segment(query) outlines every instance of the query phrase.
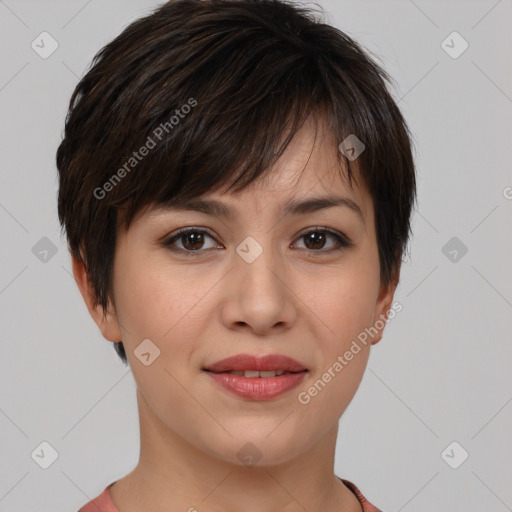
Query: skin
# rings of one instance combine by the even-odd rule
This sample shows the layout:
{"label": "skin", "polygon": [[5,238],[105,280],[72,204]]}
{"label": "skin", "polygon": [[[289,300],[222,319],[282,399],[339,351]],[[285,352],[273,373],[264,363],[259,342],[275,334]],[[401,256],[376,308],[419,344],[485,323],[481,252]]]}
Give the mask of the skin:
{"label": "skin", "polygon": [[[136,384],[141,440],[140,461],[132,472],[112,485],[110,497],[120,512],[187,510],[235,512],[242,506],[246,512],[362,511],[357,499],[334,474],[334,458],[339,420],[355,394],[363,376],[371,346],[381,340],[383,327],[343,369],[305,406],[296,397],[311,386],[348,349],[360,333],[385,317],[391,306],[397,279],[387,286],[381,284],[372,198],[364,187],[350,188],[340,175],[335,158],[336,144],[325,131],[314,140],[314,128],[308,121],[267,176],[236,195],[222,190],[206,194],[236,209],[238,215],[228,220],[198,212],[151,209],[140,212],[128,231],[119,232],[114,262],[114,299],[105,318],[100,307],[93,307],[89,283],[83,265],[73,259],[73,273],[90,313],[107,341],[123,341]],[[246,400],[222,389],[200,368],[237,353],[288,355],[307,365],[309,371],[299,387],[269,401]],[[322,196],[330,193],[350,198],[360,206],[364,219],[347,207],[337,206],[293,217],[281,215],[282,204],[288,199]],[[202,253],[196,257],[171,252],[162,242],[181,227],[208,229],[203,245],[183,236],[173,245],[184,250],[198,247]],[[305,236],[318,227],[341,232],[354,246],[331,252],[339,243],[329,234],[323,244]],[[263,253],[251,264],[243,260],[234,249],[249,235],[263,247]],[[159,347],[161,355],[146,367],[133,352],[146,337]],[[262,457],[257,464],[248,467],[236,455],[247,442],[254,443]]]}

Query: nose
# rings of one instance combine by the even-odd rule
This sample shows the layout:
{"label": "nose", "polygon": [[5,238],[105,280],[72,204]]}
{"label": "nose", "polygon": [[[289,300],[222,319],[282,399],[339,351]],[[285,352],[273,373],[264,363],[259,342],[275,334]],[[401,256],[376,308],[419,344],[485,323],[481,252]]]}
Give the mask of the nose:
{"label": "nose", "polygon": [[290,329],[297,317],[297,297],[293,294],[292,269],[286,266],[284,260],[271,249],[265,249],[253,240],[249,240],[246,246],[242,243],[238,248],[234,260],[234,267],[229,274],[222,312],[223,321],[228,328],[237,330],[248,329],[257,335],[266,335],[284,331]]}

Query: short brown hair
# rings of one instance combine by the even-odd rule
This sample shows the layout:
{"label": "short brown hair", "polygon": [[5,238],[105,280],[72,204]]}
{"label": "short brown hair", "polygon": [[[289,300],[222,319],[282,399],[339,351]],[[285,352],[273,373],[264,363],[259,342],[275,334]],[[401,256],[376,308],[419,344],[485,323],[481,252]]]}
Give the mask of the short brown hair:
{"label": "short brown hair", "polygon": [[[352,133],[366,146],[354,163],[341,151],[336,151],[341,170],[346,167],[350,184],[360,176],[373,198],[381,280],[384,284],[398,278],[401,262],[411,231],[410,215],[417,194],[411,135],[399,109],[386,87],[392,78],[348,35],[316,18],[313,8],[285,0],[171,0],[134,22],[96,54],[89,69],[74,90],[69,103],[64,136],[55,156],[59,175],[58,214],[73,257],[84,263],[97,303],[105,310],[112,295],[113,263],[120,210],[126,230],[142,208],[190,199],[229,184],[238,192],[269,170],[311,112],[327,119],[335,141],[341,142]],[[127,361],[121,340],[113,346],[126,365]],[[144,158],[134,157],[137,152],[145,146]]]}

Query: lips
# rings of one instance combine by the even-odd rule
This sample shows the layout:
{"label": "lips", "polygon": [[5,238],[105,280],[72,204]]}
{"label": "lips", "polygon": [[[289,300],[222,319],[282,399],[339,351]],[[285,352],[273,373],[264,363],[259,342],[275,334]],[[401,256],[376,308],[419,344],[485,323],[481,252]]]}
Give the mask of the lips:
{"label": "lips", "polygon": [[[305,365],[294,359],[287,356],[275,354],[268,355],[260,357],[247,354],[239,354],[218,361],[211,365],[204,367],[203,370],[216,373],[239,372],[269,372],[274,371],[278,373],[282,372],[289,373],[307,372],[308,370]],[[256,376],[254,373],[250,376]]]}
{"label": "lips", "polygon": [[208,371],[204,371],[205,375],[231,395],[235,395],[246,400],[257,401],[262,401],[271,400],[286,394],[301,384],[307,375],[307,371],[285,373],[279,376],[262,378],[258,377],[249,377],[234,375],[228,372],[223,372],[219,373]]}

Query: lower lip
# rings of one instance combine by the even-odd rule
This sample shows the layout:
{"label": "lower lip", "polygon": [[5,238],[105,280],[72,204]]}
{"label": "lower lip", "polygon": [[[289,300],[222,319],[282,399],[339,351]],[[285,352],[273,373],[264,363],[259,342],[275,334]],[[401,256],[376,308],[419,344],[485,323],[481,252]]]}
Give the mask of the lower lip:
{"label": "lower lip", "polygon": [[284,374],[280,376],[263,378],[259,377],[252,378],[226,373],[217,373],[206,371],[207,374],[217,383],[229,391],[241,397],[254,400],[269,400],[283,394],[299,385],[305,377],[306,371],[295,373]]}

